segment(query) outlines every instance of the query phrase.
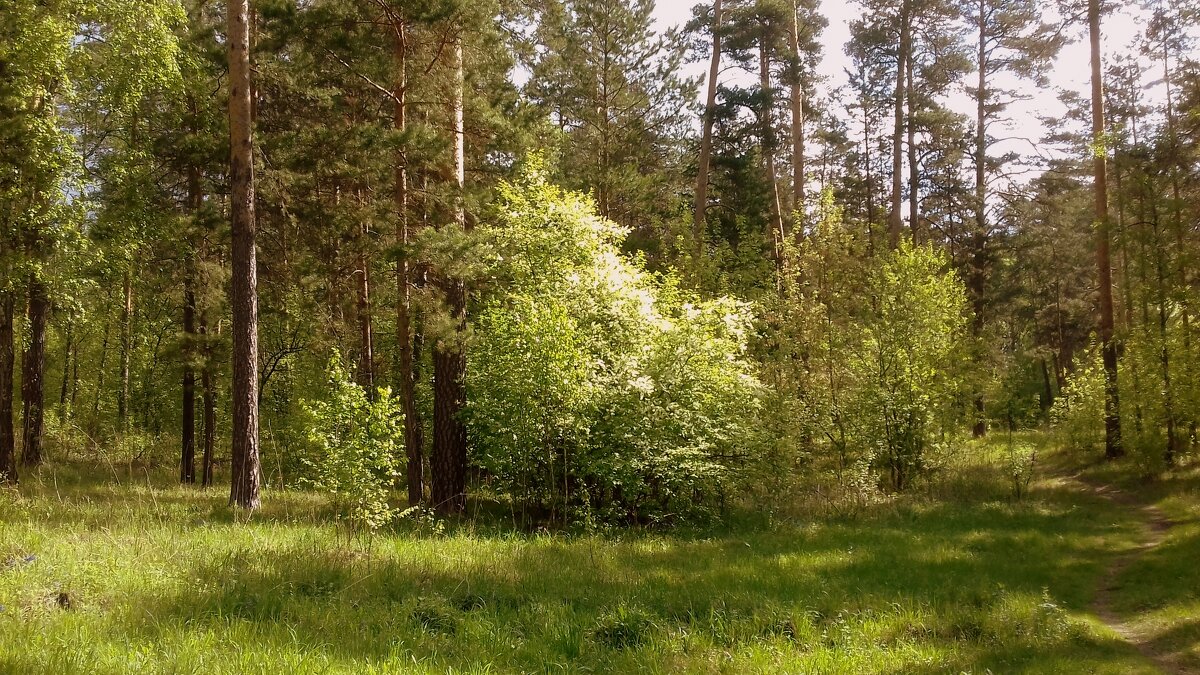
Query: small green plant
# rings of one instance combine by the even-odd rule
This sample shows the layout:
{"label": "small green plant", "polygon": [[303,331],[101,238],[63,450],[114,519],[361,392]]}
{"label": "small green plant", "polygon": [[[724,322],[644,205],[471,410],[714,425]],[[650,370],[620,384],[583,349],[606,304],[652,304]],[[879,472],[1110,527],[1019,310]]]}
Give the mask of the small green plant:
{"label": "small green plant", "polygon": [[398,402],[392,397],[389,389],[378,389],[373,400],[366,391],[352,381],[335,353],[328,366],[329,396],[324,400],[305,402],[304,407],[310,419],[307,436],[312,446],[312,455],[304,460],[311,474],[304,482],[332,497],[339,521],[347,529],[347,536],[372,533],[392,520],[396,514],[388,500],[392,486],[397,476],[397,458],[403,454],[403,416]]}
{"label": "small green plant", "polygon": [[1029,443],[1015,442],[1010,439],[1006,447],[1006,472],[1010,479],[1013,497],[1017,500],[1021,500],[1027,492],[1034,473],[1037,459],[1037,449]]}

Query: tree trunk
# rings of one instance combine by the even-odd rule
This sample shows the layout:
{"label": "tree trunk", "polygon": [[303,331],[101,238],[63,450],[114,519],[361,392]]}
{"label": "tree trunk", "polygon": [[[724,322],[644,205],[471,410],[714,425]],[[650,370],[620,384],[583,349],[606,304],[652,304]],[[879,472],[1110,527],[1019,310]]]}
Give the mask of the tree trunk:
{"label": "tree trunk", "polygon": [[713,141],[712,139],[715,116],[717,85],[720,68],[721,46],[720,34],[722,14],[722,0],[714,0],[712,32],[712,52],[708,77],[706,100],[702,121],[703,125],[695,189],[695,198],[693,228],[693,237],[697,261],[702,257],[706,235],[706,220],[707,194]]}
{"label": "tree trunk", "polygon": [[258,386],[257,285],[255,241],[255,220],[251,106],[251,75],[249,65],[248,0],[228,0],[228,52],[230,87],[229,113],[231,140],[230,172],[232,227],[232,273],[231,286],[233,361],[231,394],[232,416],[231,483],[230,504],[249,509],[260,506],[259,488],[260,480]]}
{"label": "tree trunk", "polygon": [[[459,513],[465,509],[466,447],[466,431],[460,416],[465,403],[464,375],[465,360],[459,336],[439,337],[434,349],[434,435],[431,461],[432,475],[431,494],[435,509],[443,513]],[[466,228],[466,222],[462,196],[465,176],[464,153],[463,98],[465,88],[462,41],[458,35],[451,50],[455,81],[452,90],[451,111],[453,122],[453,164],[452,187],[455,191],[454,202],[455,227]],[[460,335],[465,329],[465,288],[461,280],[442,275],[441,280],[448,308]]]}
{"label": "tree trunk", "polygon": [[1105,382],[1105,453],[1107,458],[1114,459],[1124,455],[1120,426],[1117,349],[1114,333],[1106,163],[1105,128],[1101,50],[1100,0],[1088,0],[1088,16],[1091,62],[1091,89],[1092,135],[1095,148],[1093,152],[1095,225],[1097,241],[1096,256],[1098,272],[1100,312],[1098,326],[1102,348]]}
{"label": "tree trunk", "polygon": [[1163,257],[1163,243],[1160,237],[1157,214],[1152,220],[1154,239],[1158,312],[1159,352],[1164,401],[1164,413],[1166,428],[1166,441],[1164,453],[1165,464],[1170,468],[1175,465],[1177,455],[1176,436],[1176,422],[1173,392],[1170,371],[1168,328],[1168,314],[1166,284],[1166,272]]}
{"label": "tree trunk", "polygon": [[[987,259],[986,252],[988,233],[986,210],[986,139],[987,117],[986,113],[987,61],[986,0],[978,0],[978,42],[977,65],[978,69],[975,142],[975,230],[971,238],[972,255],[968,286],[970,291],[974,314],[972,325],[973,335],[977,341],[981,338],[984,325],[983,317]],[[984,398],[981,391],[977,391],[974,400],[976,418],[973,428],[973,437],[980,438],[986,434],[987,427]]]}
{"label": "tree trunk", "polygon": [[[411,235],[408,215],[408,190],[407,155],[402,146],[397,152],[394,176],[394,204],[397,220],[396,238],[399,255],[397,262],[397,316],[396,327],[397,357],[393,379],[401,398],[404,420],[407,489],[409,506],[415,506],[423,502],[424,490],[423,451],[423,429],[415,401],[415,382],[411,295],[412,278],[408,247]],[[395,74],[393,89],[394,102],[393,125],[397,132],[403,133],[407,126],[407,27],[398,21],[393,25],[394,33],[393,54]]]}
{"label": "tree trunk", "polygon": [[0,483],[17,484],[18,474],[15,450],[14,405],[13,401],[15,356],[14,327],[15,301],[14,294],[9,290],[0,289]]}
{"label": "tree trunk", "polygon": [[[868,233],[874,228],[876,215],[875,206],[875,186],[872,171],[872,164],[873,160],[870,141],[871,117],[867,102],[864,98],[862,105],[863,109],[863,139],[866,192],[866,205]],[[868,236],[868,247],[874,247],[873,236]]]}
{"label": "tree trunk", "polygon": [[902,214],[903,156],[907,61],[911,47],[910,26],[910,0],[904,0],[901,7],[900,28],[894,101],[894,119],[892,143],[892,180],[891,209],[889,213],[889,244],[893,249],[899,246],[903,225]]}
{"label": "tree trunk", "polygon": [[[1176,250],[1178,283],[1180,288],[1179,299],[1179,311],[1181,320],[1184,360],[1192,359],[1192,342],[1189,291],[1191,286],[1189,277],[1185,239],[1185,228],[1182,211],[1183,204],[1181,196],[1179,147],[1175,115],[1173,85],[1170,63],[1170,54],[1166,40],[1164,38],[1163,51],[1163,78],[1166,96],[1166,116],[1170,154],[1172,201],[1172,219]],[[1193,415],[1187,415],[1189,442],[1195,442],[1197,421]]]}
{"label": "tree trunk", "polygon": [[28,331],[27,346],[24,354],[22,370],[23,437],[22,463],[27,466],[36,466],[42,462],[42,438],[44,415],[44,385],[47,326],[50,309],[50,301],[45,283],[32,273],[29,278]]}
{"label": "tree trunk", "polygon": [[[105,311],[103,315],[103,326],[100,358],[97,370],[96,385],[93,401],[92,417],[89,421],[89,427],[91,431],[91,436],[95,437],[99,436],[100,422],[100,400],[105,387],[105,377],[108,358],[111,327],[109,312]],[[106,311],[111,301],[111,292],[105,304]]]}
{"label": "tree trunk", "polygon": [[774,126],[772,122],[773,100],[770,72],[769,41],[769,26],[764,22],[761,28],[759,51],[759,72],[762,97],[760,114],[761,134],[761,149],[763,156],[765,177],[770,191],[769,199],[771,236],[774,246],[774,254],[777,267],[782,265],[784,256],[783,247],[786,234],[782,216],[782,208],[778,185],[778,175],[775,162]]}
{"label": "tree trunk", "polygon": [[[804,92],[802,73],[802,57],[799,40],[799,9],[793,1],[789,38],[789,45],[791,53],[790,94],[792,150],[793,190],[793,211],[801,217],[802,224],[805,211],[806,191],[805,125]],[[804,228],[796,225],[794,235],[798,242],[804,238]]]}
{"label": "tree trunk", "polygon": [[72,358],[74,343],[74,322],[69,320],[64,337],[63,368],[59,400],[59,409],[58,416],[60,422],[64,422],[67,418],[67,406],[71,375]]}
{"label": "tree trunk", "polygon": [[356,287],[360,345],[358,369],[358,382],[366,390],[368,397],[373,399],[375,395],[375,372],[373,342],[373,329],[371,312],[369,267],[370,259],[365,247],[369,246],[369,232],[368,227],[364,221],[360,230],[360,250],[357,258]]}
{"label": "tree trunk", "polygon": [[[185,263],[183,322],[184,340],[182,352],[183,362],[181,452],[181,483],[195,484],[195,360],[197,340],[196,319],[196,257],[190,253]],[[188,172],[188,210],[194,219],[197,215],[202,203],[200,188],[200,174],[197,167],[191,165]]]}
{"label": "tree trunk", "polygon": [[217,392],[215,386],[212,359],[211,339],[206,312],[201,311],[198,331],[204,340],[203,355],[203,362],[201,370],[203,436],[202,443],[203,448],[201,476],[201,487],[210,487],[213,483],[213,455],[215,447],[216,429],[216,408]]}
{"label": "tree trunk", "polygon": [[182,409],[181,448],[180,483],[191,484],[195,482],[195,376],[193,358],[196,328],[195,323],[196,298],[190,262],[187,266],[185,282],[183,318],[184,343],[183,348]]}
{"label": "tree trunk", "polygon": [[906,97],[908,108],[908,115],[905,123],[907,139],[907,155],[909,174],[909,235],[914,245],[918,243],[920,220],[920,177],[916,136],[915,113],[916,107],[914,81],[914,60],[910,54],[906,62]]}
{"label": "tree trunk", "polygon": [[123,277],[123,298],[121,324],[120,375],[120,387],[118,395],[118,427],[121,432],[127,431],[130,399],[130,370],[132,346],[132,331],[133,297],[131,272],[126,268]]}

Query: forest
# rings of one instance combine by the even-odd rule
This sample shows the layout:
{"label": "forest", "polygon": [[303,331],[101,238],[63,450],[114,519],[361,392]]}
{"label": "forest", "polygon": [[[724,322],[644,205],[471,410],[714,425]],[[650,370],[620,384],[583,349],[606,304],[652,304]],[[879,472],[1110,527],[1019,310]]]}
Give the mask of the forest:
{"label": "forest", "polygon": [[0,0],[0,673],[523,673],[527,672],[880,673],[1200,673],[1200,316],[1200,12],[1195,0],[486,0]]}

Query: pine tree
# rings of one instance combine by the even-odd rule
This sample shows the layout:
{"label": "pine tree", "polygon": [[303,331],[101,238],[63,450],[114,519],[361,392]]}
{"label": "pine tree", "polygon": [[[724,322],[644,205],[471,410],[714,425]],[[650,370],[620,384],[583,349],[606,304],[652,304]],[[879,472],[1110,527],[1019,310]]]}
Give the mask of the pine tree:
{"label": "pine tree", "polygon": [[250,12],[248,0],[229,0],[227,7],[230,100],[229,105],[231,156],[230,163],[233,260],[231,303],[233,310],[233,383],[231,392],[233,433],[232,439],[230,504],[247,509],[257,508],[260,502],[258,339],[257,271],[255,248],[255,210],[250,55]]}

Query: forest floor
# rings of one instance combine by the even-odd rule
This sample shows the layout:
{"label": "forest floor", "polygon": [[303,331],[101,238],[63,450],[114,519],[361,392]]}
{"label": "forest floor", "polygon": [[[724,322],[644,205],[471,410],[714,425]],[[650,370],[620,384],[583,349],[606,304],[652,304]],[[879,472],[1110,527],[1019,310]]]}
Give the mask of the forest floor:
{"label": "forest floor", "polygon": [[820,672],[1040,672],[1119,673],[1200,672],[1200,469],[1194,466],[1146,484],[1107,464],[1081,470],[1060,453],[1047,455],[1026,498],[1012,499],[996,453],[976,445],[973,463],[946,477],[934,493],[880,503],[850,517],[736,519],[718,529],[567,536],[515,533],[499,524],[451,523],[443,530],[413,524],[378,536],[367,546],[337,538],[323,498],[302,491],[268,491],[262,509],[247,521],[226,508],[224,491],[178,487],[169,473],[61,463],[24,476],[20,490],[0,492],[0,673],[313,672]]}

